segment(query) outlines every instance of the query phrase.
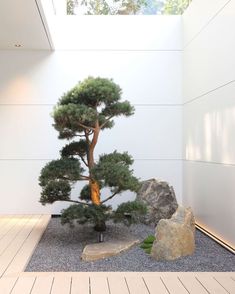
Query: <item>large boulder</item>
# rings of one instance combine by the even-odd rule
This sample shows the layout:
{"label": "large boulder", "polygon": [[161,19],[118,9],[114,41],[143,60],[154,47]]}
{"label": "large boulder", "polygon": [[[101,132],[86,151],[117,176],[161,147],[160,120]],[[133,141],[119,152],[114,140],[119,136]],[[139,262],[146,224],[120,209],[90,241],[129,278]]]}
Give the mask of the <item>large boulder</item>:
{"label": "large boulder", "polygon": [[146,224],[154,223],[156,226],[160,219],[166,219],[171,218],[172,215],[176,210],[178,206],[175,194],[173,187],[169,185],[166,181],[155,179],[150,179],[142,182],[141,187],[137,194],[136,200],[140,201],[146,204],[147,208],[147,213],[145,218]]}
{"label": "large boulder", "polygon": [[158,260],[173,260],[179,258],[179,257],[193,254],[195,247],[195,222],[193,214],[191,208],[178,207],[176,211],[173,215],[171,219],[164,219],[160,220],[156,228],[156,233],[155,235],[156,239],[153,244],[151,255],[154,258]]}

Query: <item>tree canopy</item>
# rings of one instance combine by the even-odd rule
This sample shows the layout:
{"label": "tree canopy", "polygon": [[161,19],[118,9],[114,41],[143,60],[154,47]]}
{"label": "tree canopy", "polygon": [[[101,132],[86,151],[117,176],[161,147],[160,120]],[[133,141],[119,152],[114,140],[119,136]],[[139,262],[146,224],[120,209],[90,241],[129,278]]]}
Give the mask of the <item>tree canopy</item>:
{"label": "tree canopy", "polygon": [[183,14],[183,13],[188,6],[192,0],[167,0],[163,8],[163,13],[166,14],[172,14],[179,15]]}
{"label": "tree canopy", "polygon": [[160,14],[182,14],[188,6],[192,0],[115,0],[111,1],[107,0],[83,0],[80,2],[77,0],[67,0],[67,14],[72,15],[76,14],[79,11],[86,15],[128,15],[145,14],[149,15]]}
{"label": "tree canopy", "polygon": [[[75,219],[80,223],[91,222],[95,224],[95,230],[100,231],[105,230],[105,222],[108,218],[112,218],[117,221],[121,217],[115,217],[116,212],[105,204],[118,194],[127,190],[136,192],[139,187],[139,181],[133,174],[133,170],[129,167],[133,164],[133,159],[127,152],[121,153],[115,151],[109,154],[104,154],[100,155],[99,160],[95,163],[94,153],[101,131],[114,126],[114,118],[120,116],[124,116],[128,117],[134,114],[134,107],[127,101],[121,101],[121,88],[110,79],[89,77],[78,84],[62,96],[53,111],[54,127],[59,133],[59,139],[66,139],[70,142],[64,146],[60,152],[61,158],[50,162],[42,169],[39,182],[42,187],[42,191],[40,201],[43,205],[57,201],[67,201],[75,204],[62,212],[63,222],[67,222],[71,223]],[[144,205],[134,202],[129,203],[126,207],[123,203],[121,213],[127,209],[129,214],[130,206],[132,209],[133,217],[129,218],[128,223],[138,221],[137,215],[143,215],[145,211]],[[71,199],[71,193],[73,186],[77,181],[87,181],[77,199]],[[105,198],[101,198],[102,188],[109,188],[110,194]],[[118,215],[121,215],[119,210]]]}

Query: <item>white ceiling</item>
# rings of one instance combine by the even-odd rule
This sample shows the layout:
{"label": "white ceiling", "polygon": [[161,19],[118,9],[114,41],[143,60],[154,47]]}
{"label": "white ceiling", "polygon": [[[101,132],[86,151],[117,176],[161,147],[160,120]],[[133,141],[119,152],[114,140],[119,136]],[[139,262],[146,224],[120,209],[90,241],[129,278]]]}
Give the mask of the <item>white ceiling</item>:
{"label": "white ceiling", "polygon": [[[50,36],[45,19],[44,14],[39,1],[37,0],[0,0],[0,49],[25,50],[29,49],[42,50],[51,50],[53,47]],[[23,46],[19,48],[15,48],[15,44],[19,44]]]}

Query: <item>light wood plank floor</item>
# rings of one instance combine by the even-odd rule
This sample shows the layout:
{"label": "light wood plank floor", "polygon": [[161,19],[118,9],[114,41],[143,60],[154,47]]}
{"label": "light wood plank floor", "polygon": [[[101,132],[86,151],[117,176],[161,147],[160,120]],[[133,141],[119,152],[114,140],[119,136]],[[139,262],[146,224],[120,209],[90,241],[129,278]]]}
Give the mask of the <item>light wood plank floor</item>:
{"label": "light wood plank floor", "polygon": [[59,273],[20,273],[17,275],[10,274],[0,279],[0,293],[3,294],[182,294],[187,293],[198,294],[235,294],[235,273],[145,273],[129,273],[99,272],[83,273],[61,272]]}
{"label": "light wood plank floor", "polygon": [[169,272],[161,273],[157,272],[153,273],[119,272],[99,272],[83,273],[65,272],[43,273],[39,272],[31,273],[23,272],[26,266],[50,219],[49,215],[11,215],[11,216],[0,216],[0,294],[189,294],[187,293],[196,294],[235,294],[235,273],[189,273]]}
{"label": "light wood plank floor", "polygon": [[50,219],[49,215],[17,215],[12,216],[1,216],[0,219],[0,277],[3,277],[7,275],[16,273],[23,272],[31,256],[43,233]]}

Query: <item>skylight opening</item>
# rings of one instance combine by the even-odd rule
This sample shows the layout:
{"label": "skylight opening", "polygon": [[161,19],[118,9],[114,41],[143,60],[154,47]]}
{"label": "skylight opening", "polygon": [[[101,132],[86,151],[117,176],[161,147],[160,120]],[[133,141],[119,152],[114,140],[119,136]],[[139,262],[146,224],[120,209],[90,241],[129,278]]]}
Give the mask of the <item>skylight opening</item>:
{"label": "skylight opening", "polygon": [[178,15],[182,14],[189,5],[192,0],[66,0],[67,4],[67,15],[165,15]]}

